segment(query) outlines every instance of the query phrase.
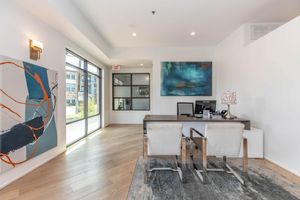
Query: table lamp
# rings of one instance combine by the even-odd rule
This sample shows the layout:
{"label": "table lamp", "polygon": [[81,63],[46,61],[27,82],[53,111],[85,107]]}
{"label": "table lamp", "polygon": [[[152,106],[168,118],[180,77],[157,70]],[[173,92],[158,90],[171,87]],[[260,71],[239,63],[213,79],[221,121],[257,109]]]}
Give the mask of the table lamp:
{"label": "table lamp", "polygon": [[226,119],[233,119],[237,117],[233,115],[232,115],[230,111],[230,105],[235,104],[237,103],[236,94],[236,92],[231,91],[227,91],[222,94],[222,104],[227,104],[228,107],[227,112],[224,117]]}

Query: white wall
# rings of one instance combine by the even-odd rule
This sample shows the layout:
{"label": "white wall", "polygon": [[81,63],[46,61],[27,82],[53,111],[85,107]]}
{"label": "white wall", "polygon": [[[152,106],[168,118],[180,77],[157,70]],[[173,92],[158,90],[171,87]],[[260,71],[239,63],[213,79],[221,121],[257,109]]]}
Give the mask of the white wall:
{"label": "white wall", "polygon": [[[125,49],[127,48],[115,49],[112,53],[112,59],[147,59],[152,60],[153,64],[151,80],[151,114],[176,114],[177,110],[177,102],[181,101],[188,102],[194,102],[195,100],[208,99],[215,99],[217,81],[216,66],[214,63],[214,47],[166,47],[164,48],[133,48]],[[161,64],[162,61],[213,61],[213,96],[209,97],[172,97],[160,96],[160,88],[161,78],[160,74]],[[132,113],[132,118],[128,119],[126,113],[133,112],[131,111],[124,113],[121,111],[111,111],[111,122],[114,123],[116,122],[121,123],[142,123],[143,118],[146,113],[141,112],[137,114],[136,112]],[[131,71],[134,72],[134,69]]]}
{"label": "white wall", "polygon": [[153,109],[153,99],[151,98],[153,94],[153,85],[152,68],[150,67],[121,67],[121,71],[114,72],[110,71],[110,96],[112,96],[112,73],[150,73],[150,111],[113,111],[113,105],[111,100],[111,103],[110,108],[111,112],[110,117],[110,123],[113,124],[141,124],[145,115],[147,114],[151,114],[151,112]]}
{"label": "white wall", "polygon": [[237,91],[238,97],[238,104],[232,107],[234,114],[250,119],[253,125],[264,130],[264,157],[300,176],[300,147],[299,143],[300,139],[299,115],[300,111],[300,96],[299,92],[300,80],[299,76],[300,72],[300,61],[299,57],[300,47],[300,17],[298,17],[245,47],[245,26],[241,27],[220,43],[216,49],[216,64],[218,69],[218,85],[217,92],[218,100],[221,93],[229,89]]}
{"label": "white wall", "polygon": [[[47,25],[38,20],[26,11],[18,6],[12,1],[1,1],[0,12],[1,25],[2,27],[0,33],[0,54],[6,56],[40,65],[58,71],[58,102],[57,106],[58,116],[57,122],[58,138],[58,146],[55,148],[5,173],[0,175],[0,188],[19,178],[21,176],[61,153],[65,150],[66,137],[65,136],[65,54],[65,48],[68,48],[78,53],[96,64],[101,65],[99,61],[91,56],[83,50],[55,31]],[[40,60],[36,62],[29,59],[29,49],[28,45],[29,39],[36,39],[43,42],[44,45],[44,49]],[[104,67],[105,81],[104,79],[106,95],[109,91],[107,86],[108,82],[107,76],[108,72]],[[105,119],[104,124],[109,124],[109,111],[105,115]],[[104,104],[108,104],[109,100],[104,98]],[[18,83],[15,84],[16,88]],[[105,108],[109,106],[104,106]]]}

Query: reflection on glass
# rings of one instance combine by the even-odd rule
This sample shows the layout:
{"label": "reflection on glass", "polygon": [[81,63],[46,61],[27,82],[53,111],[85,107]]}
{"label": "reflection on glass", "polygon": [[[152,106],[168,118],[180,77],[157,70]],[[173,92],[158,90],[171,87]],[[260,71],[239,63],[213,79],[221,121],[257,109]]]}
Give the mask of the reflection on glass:
{"label": "reflection on glass", "polygon": [[129,74],[114,74],[114,85],[131,85],[131,75]]}
{"label": "reflection on glass", "polygon": [[100,120],[100,115],[96,115],[96,116],[88,118],[88,133],[91,133],[96,130],[100,128],[100,122],[101,118]]}
{"label": "reflection on glass", "polygon": [[131,108],[131,99],[114,99],[114,110],[130,110]]}
{"label": "reflection on glass", "polygon": [[90,72],[99,76],[100,75],[99,72],[99,68],[90,63],[88,63],[88,72]]}
{"label": "reflection on glass", "polygon": [[88,116],[92,116],[98,114],[99,114],[100,108],[99,110],[100,101],[99,96],[100,98],[99,91],[99,79],[97,76],[90,74],[88,74]]}
{"label": "reflection on glass", "polygon": [[75,66],[80,68],[83,69],[84,69],[84,60],[83,60],[78,57],[74,55],[69,52],[67,52],[66,57],[66,63],[68,63]]}
{"label": "reflection on glass", "polygon": [[132,89],[132,96],[135,97],[149,97],[150,95],[150,87],[148,86],[133,86]]}
{"label": "reflection on glass", "polygon": [[85,120],[81,120],[67,125],[66,128],[66,141],[67,145],[68,145],[78,140],[84,136],[85,136]]}
{"label": "reflection on glass", "polygon": [[150,79],[149,74],[133,74],[132,77],[132,85],[149,85],[149,83]]}
{"label": "reflection on glass", "polygon": [[114,86],[114,97],[130,97],[131,95],[130,86]]}
{"label": "reflection on glass", "polygon": [[150,108],[150,103],[149,99],[144,99],[138,98],[140,99],[132,99],[132,109],[135,110],[149,110]]}
{"label": "reflection on glass", "polygon": [[69,122],[77,120],[84,118],[84,86],[83,75],[82,71],[72,67],[66,67],[66,121]]}

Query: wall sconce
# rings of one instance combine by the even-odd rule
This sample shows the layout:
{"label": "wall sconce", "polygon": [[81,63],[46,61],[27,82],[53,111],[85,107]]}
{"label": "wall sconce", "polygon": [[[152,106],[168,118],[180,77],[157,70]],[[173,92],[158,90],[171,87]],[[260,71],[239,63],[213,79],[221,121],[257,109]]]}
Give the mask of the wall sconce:
{"label": "wall sconce", "polygon": [[40,59],[40,53],[42,52],[43,48],[43,43],[35,40],[30,40],[29,43],[30,43],[29,48],[30,46],[30,59],[36,60]]}

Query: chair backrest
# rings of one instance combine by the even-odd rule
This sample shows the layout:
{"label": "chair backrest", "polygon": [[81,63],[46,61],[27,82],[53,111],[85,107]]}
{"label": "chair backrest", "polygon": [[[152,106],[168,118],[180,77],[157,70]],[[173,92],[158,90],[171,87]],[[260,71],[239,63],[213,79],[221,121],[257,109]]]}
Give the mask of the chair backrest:
{"label": "chair backrest", "polygon": [[177,115],[183,115],[194,116],[194,103],[192,102],[177,102]]}
{"label": "chair backrest", "polygon": [[220,122],[216,123],[207,123],[205,129],[205,136],[207,139],[207,155],[210,156],[238,156],[240,153],[241,144],[243,139],[244,125],[245,124],[234,122]]}
{"label": "chair backrest", "polygon": [[181,149],[182,126],[182,124],[180,123],[148,123],[147,126],[148,148],[148,155],[180,155]]}

